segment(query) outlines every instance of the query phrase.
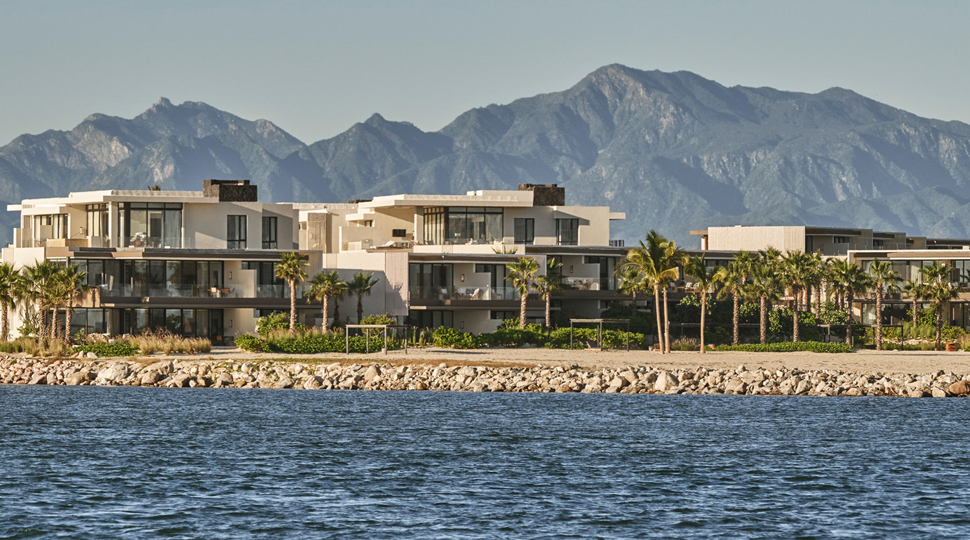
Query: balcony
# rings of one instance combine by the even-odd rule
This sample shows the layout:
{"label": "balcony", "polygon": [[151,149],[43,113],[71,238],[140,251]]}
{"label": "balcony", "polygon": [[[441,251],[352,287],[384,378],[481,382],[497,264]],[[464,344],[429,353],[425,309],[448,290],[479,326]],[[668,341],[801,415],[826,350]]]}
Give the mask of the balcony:
{"label": "balcony", "polygon": [[517,290],[512,287],[492,287],[488,286],[478,287],[427,287],[413,286],[409,288],[410,301],[427,300],[439,300],[444,301],[448,300],[473,301],[518,300],[519,296]]}
{"label": "balcony", "polygon": [[196,285],[172,285],[150,286],[143,284],[117,285],[110,288],[106,285],[101,286],[101,297],[151,297],[174,298],[230,298],[239,297],[237,286],[213,287],[204,287]]}
{"label": "balcony", "polygon": [[597,291],[601,290],[601,285],[599,278],[562,277],[562,283],[565,287],[577,290],[590,290]]}

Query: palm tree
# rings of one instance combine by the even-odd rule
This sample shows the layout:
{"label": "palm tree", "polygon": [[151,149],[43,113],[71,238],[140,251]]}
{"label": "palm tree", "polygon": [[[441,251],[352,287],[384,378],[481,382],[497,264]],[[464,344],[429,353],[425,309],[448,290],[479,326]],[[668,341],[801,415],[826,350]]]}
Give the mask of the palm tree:
{"label": "palm tree", "polygon": [[942,315],[943,303],[951,299],[956,297],[957,293],[950,282],[951,268],[946,264],[941,261],[937,261],[929,266],[922,267],[920,271],[923,276],[926,287],[924,293],[925,297],[934,301],[936,312],[936,335],[935,350],[941,350],[942,327],[943,321]]}
{"label": "palm tree", "polygon": [[641,292],[649,292],[650,285],[639,270],[635,267],[630,266],[624,269],[617,267],[615,273],[619,279],[619,286],[617,292],[619,294],[629,294],[632,298],[632,305],[634,309],[634,315],[637,311],[637,294]]}
{"label": "palm tree", "polygon": [[70,344],[72,339],[71,330],[72,316],[75,302],[83,292],[87,292],[90,288],[87,282],[87,271],[81,271],[77,265],[70,265],[61,271],[60,275],[60,279],[67,297],[67,307],[65,321],[65,340]]}
{"label": "palm tree", "polygon": [[869,271],[872,282],[875,286],[876,304],[876,317],[875,344],[876,350],[882,350],[882,311],[884,294],[888,292],[891,294],[898,291],[898,283],[901,278],[898,272],[894,270],[891,263],[887,261],[881,261],[874,259],[869,267]]}
{"label": "palm tree", "polygon": [[22,292],[25,297],[37,302],[39,314],[38,329],[38,338],[41,342],[47,338],[47,309],[55,303],[57,274],[61,268],[51,260],[46,260],[23,268],[23,283],[24,287]]}
{"label": "palm tree", "polygon": [[742,251],[738,252],[732,261],[725,267],[719,268],[720,280],[726,285],[718,292],[717,299],[722,300],[728,296],[732,296],[733,306],[733,334],[732,345],[738,345],[739,341],[740,309],[740,300],[754,261],[750,252]]}
{"label": "palm tree", "polygon": [[5,342],[9,340],[9,308],[14,305],[18,296],[17,292],[19,285],[19,280],[20,274],[14,270],[13,266],[7,263],[0,263],[0,339]]}
{"label": "palm tree", "polygon": [[536,288],[545,302],[545,325],[547,329],[551,328],[551,295],[561,289],[561,272],[562,264],[551,257],[547,259],[547,274],[538,276],[533,280]]}
{"label": "palm tree", "polygon": [[926,286],[919,280],[908,279],[902,289],[910,298],[912,306],[912,334],[915,338],[918,324],[918,303],[920,299],[926,296]]}
{"label": "palm tree", "polygon": [[721,273],[715,268],[708,268],[706,263],[705,256],[703,255],[697,257],[690,257],[685,267],[685,273],[693,279],[689,286],[693,290],[699,293],[700,297],[701,316],[700,319],[700,352],[705,354],[705,333],[707,297],[709,293],[714,292],[714,288],[721,280]]}
{"label": "palm tree", "polygon": [[750,298],[758,300],[760,309],[760,342],[763,344],[767,342],[767,321],[768,303],[778,299],[781,291],[781,286],[774,269],[771,264],[758,264],[753,267],[752,272],[752,280],[750,284],[746,286],[745,290]]}
{"label": "palm tree", "polygon": [[519,328],[524,330],[526,322],[526,309],[527,299],[531,288],[534,284],[535,277],[540,267],[534,258],[521,257],[506,265],[507,271],[505,279],[511,281],[514,288],[518,291],[520,298],[520,315]]}
{"label": "palm tree", "polygon": [[843,259],[839,259],[832,263],[829,277],[832,281],[831,287],[835,293],[843,295],[844,301],[844,308],[846,315],[846,344],[851,345],[853,332],[852,305],[856,294],[862,294],[870,290],[871,279],[856,263]]}
{"label": "palm tree", "polygon": [[809,294],[807,300],[810,310],[812,297],[811,291],[814,287],[815,310],[814,310],[817,322],[821,315],[822,297],[822,287],[828,274],[828,268],[830,264],[830,259],[823,257],[820,250],[810,254],[808,278],[806,283],[808,287]]}
{"label": "palm tree", "polygon": [[275,272],[276,277],[285,280],[289,284],[290,292],[290,321],[289,328],[291,332],[295,332],[296,328],[297,315],[296,306],[296,282],[305,280],[307,276],[306,268],[308,264],[304,262],[302,256],[294,251],[282,254],[280,262],[276,265]]}
{"label": "palm tree", "polygon": [[340,279],[336,270],[328,272],[322,271],[315,275],[310,282],[311,287],[307,292],[308,303],[311,299],[316,300],[322,300],[323,328],[324,333],[329,333],[329,299],[340,295],[347,290],[347,283]]}
{"label": "palm tree", "polygon": [[362,298],[371,294],[374,286],[378,283],[378,279],[373,278],[373,273],[369,273],[357,272],[351,281],[347,283],[347,290],[349,293],[357,296],[357,324],[361,324],[363,316],[363,311]]}
{"label": "palm tree", "polygon": [[800,337],[799,334],[799,301],[800,293],[802,289],[810,279],[811,267],[811,257],[798,250],[793,250],[786,253],[782,260],[781,266],[782,270],[781,275],[783,282],[791,291],[793,299],[792,311],[793,315],[793,341],[798,342]]}

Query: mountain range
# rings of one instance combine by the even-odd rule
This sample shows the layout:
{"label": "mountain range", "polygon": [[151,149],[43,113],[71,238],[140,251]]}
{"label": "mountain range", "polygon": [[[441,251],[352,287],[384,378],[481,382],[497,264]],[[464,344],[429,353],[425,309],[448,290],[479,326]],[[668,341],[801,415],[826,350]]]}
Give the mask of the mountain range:
{"label": "mountain range", "polygon": [[[689,72],[643,71],[611,64],[593,72],[567,90],[469,110],[437,132],[426,132],[407,122],[390,121],[377,114],[332,138],[307,145],[268,120],[249,121],[197,101],[175,105],[164,98],[132,120],[94,113],[72,130],[20,136],[0,149],[0,203],[94,189],[144,189],[155,184],[166,190],[198,190],[204,178],[248,178],[259,186],[261,201],[342,201],[396,193],[461,193],[474,189],[514,189],[518,183],[557,183],[566,187],[567,204],[606,205],[627,215],[625,222],[614,222],[613,237],[634,241],[653,228],[689,247],[698,243],[688,230],[731,224],[854,226],[936,237],[970,238],[970,124],[926,119],[838,87],[814,94],[737,86],[727,87]],[[17,215],[2,212],[2,232],[8,239]]]}

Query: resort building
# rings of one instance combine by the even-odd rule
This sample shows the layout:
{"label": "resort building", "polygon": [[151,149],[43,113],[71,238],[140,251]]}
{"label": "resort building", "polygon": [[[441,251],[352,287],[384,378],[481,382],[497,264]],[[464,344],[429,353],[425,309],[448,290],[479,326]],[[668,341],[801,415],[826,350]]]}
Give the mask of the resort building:
{"label": "resort building", "polygon": [[[702,250],[757,251],[773,247],[782,251],[799,250],[806,252],[820,251],[824,256],[845,258],[865,268],[875,259],[890,261],[903,280],[920,281],[920,268],[942,261],[953,269],[951,280],[957,291],[957,297],[949,302],[944,310],[946,322],[970,331],[970,239],[952,239],[913,237],[897,232],[881,232],[868,229],[811,227],[807,226],[735,226],[731,227],[713,227],[690,233],[701,237]],[[905,311],[911,309],[911,299],[891,294],[884,301],[884,313],[896,324],[910,320]],[[861,295],[854,300],[854,312],[863,324],[873,324],[875,316],[875,301],[872,295]],[[923,307],[929,306],[929,302],[918,302]]]}
{"label": "resort building", "polygon": [[[493,331],[504,318],[518,317],[519,296],[505,279],[507,263],[524,256],[535,258],[543,274],[549,257],[561,262],[567,290],[556,297],[555,310],[585,317],[597,316],[609,301],[617,300],[614,268],[627,252],[620,242],[610,241],[610,221],[625,218],[606,207],[566,206],[564,187],[524,184],[514,191],[473,191],[463,195],[396,195],[346,203],[259,203],[256,186],[245,180],[205,180],[202,192],[112,190],[71,193],[67,197],[27,200],[7,208],[22,215],[12,243],[3,249],[3,260],[19,268],[47,260],[77,265],[86,272],[91,290],[74,310],[73,330],[121,335],[153,328],[225,342],[242,333],[254,331],[256,318],[271,312],[289,310],[289,287],[275,275],[275,266],[284,252],[297,250],[306,258],[309,277],[324,269],[335,270],[347,281],[360,272],[372,273],[378,283],[363,301],[365,314],[386,313],[421,327],[451,326],[473,332]],[[305,300],[306,282],[298,288],[300,323],[318,326],[323,323],[319,303]],[[356,298],[345,297],[339,305],[341,319],[356,321]],[[529,318],[538,322],[544,320],[544,303],[529,301]],[[20,312],[13,314],[11,328],[19,327]],[[337,307],[332,301],[328,321],[332,321]]]}

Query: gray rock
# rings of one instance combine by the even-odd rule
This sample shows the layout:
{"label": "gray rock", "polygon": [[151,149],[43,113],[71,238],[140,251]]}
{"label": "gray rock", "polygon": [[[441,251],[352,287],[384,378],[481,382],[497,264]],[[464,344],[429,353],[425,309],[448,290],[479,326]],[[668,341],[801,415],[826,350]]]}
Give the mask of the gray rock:
{"label": "gray rock", "polygon": [[65,377],[64,381],[66,385],[79,385],[85,382],[91,381],[95,378],[95,374],[90,369],[83,369]]}
{"label": "gray rock", "polygon": [[950,394],[957,396],[965,396],[970,394],[970,382],[962,380],[954,383],[950,385],[948,389]]}
{"label": "gray rock", "polygon": [[28,382],[29,385],[45,385],[47,382],[47,375],[42,373],[34,375]]}
{"label": "gray rock", "polygon": [[175,387],[188,387],[188,382],[192,377],[189,373],[179,373],[170,378],[169,385]]}
{"label": "gray rock", "polygon": [[664,371],[659,373],[654,386],[654,390],[660,392],[665,392],[673,388],[676,388],[679,382],[676,376],[672,373]]}
{"label": "gray rock", "polygon": [[91,359],[96,359],[98,358],[97,354],[96,354],[92,352],[87,352],[85,356],[86,358]]}
{"label": "gray rock", "polygon": [[937,398],[943,398],[948,397],[948,396],[947,392],[940,388],[934,387],[933,387],[931,391],[931,393],[932,397]]}
{"label": "gray rock", "polygon": [[46,384],[49,385],[55,385],[57,382],[57,376],[55,372],[51,372],[47,374],[46,379]]}
{"label": "gray rock", "polygon": [[376,365],[371,365],[365,372],[363,376],[364,381],[370,382],[377,378],[381,377],[381,372],[380,368]]}
{"label": "gray rock", "polygon": [[304,389],[311,390],[320,389],[323,384],[323,379],[318,376],[311,376],[304,382],[303,387]]}
{"label": "gray rock", "polygon": [[96,380],[103,384],[117,384],[123,381],[128,376],[129,372],[128,366],[123,363],[114,363],[99,371]]}
{"label": "gray rock", "polygon": [[166,377],[158,371],[146,371],[142,376],[140,380],[140,384],[144,386],[157,384],[160,381],[164,380]]}

